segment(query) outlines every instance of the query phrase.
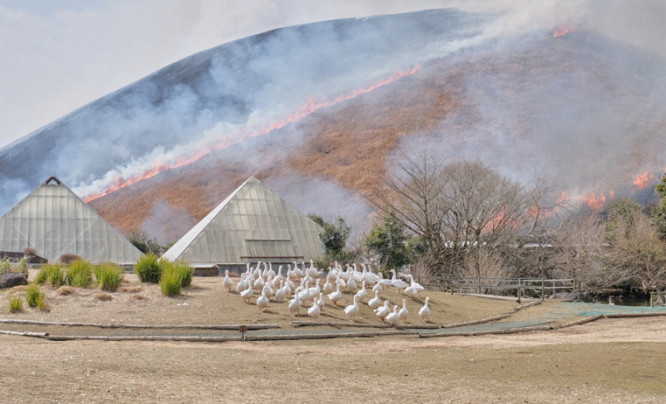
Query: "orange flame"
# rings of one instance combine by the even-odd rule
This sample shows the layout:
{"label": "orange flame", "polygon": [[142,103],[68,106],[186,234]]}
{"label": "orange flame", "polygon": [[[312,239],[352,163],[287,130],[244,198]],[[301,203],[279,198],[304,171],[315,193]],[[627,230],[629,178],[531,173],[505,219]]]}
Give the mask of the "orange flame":
{"label": "orange flame", "polygon": [[645,172],[637,176],[633,182],[634,185],[638,187],[638,189],[644,189],[649,183],[653,181],[655,177],[653,173]]}
{"label": "orange flame", "polygon": [[556,201],[556,205],[561,205],[566,199],[566,192],[564,191],[562,191],[560,196]]}
{"label": "orange flame", "polygon": [[554,38],[563,36],[567,34],[575,31],[575,27],[571,25],[559,25],[553,30],[552,37]]}
{"label": "orange flame", "polygon": [[234,144],[239,143],[249,138],[263,136],[288,125],[288,124],[297,122],[320,109],[330,107],[368,93],[408,76],[412,75],[422,69],[422,64],[419,64],[408,70],[404,71],[399,71],[388,77],[378,81],[365,88],[358,89],[347,94],[343,94],[332,100],[317,103],[315,99],[309,99],[293,113],[287,117],[266,127],[259,131],[246,133],[236,140],[225,139],[224,141],[207,146],[201,151],[187,158],[177,158],[175,162],[170,164],[159,163],[153,168],[140,175],[126,180],[120,177],[116,178],[115,183],[99,193],[95,193],[88,196],[83,200],[87,203],[121,189],[153,177],[162,172],[189,165],[195,162],[214,151],[227,148]]}
{"label": "orange flame", "polygon": [[587,197],[583,198],[583,202],[590,208],[594,210],[598,210],[604,207],[606,200],[606,196],[601,192],[597,198],[596,192],[591,192]]}

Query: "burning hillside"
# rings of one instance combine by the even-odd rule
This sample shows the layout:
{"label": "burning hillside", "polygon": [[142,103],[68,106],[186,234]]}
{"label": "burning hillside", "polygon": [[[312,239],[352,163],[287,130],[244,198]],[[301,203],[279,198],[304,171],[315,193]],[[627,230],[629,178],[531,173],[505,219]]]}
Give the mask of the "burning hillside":
{"label": "burning hillside", "polygon": [[636,196],[645,203],[664,166],[665,139],[657,135],[666,125],[663,59],[607,38],[580,25],[551,25],[540,30],[506,35],[485,28],[491,17],[448,10],[429,11],[359,20],[335,21],[273,31],[194,55],[97,102],[1,151],[0,163],[4,200],[9,201],[35,178],[56,173],[120,230],[141,229],[164,242],[174,241],[251,174],[255,175],[301,210],[329,216],[341,214],[357,224],[366,222],[371,211],[362,198],[404,154],[430,153],[446,161],[480,160],[507,176],[525,182],[536,176],[547,178],[554,191],[550,198],[586,204],[596,210],[617,196]]}

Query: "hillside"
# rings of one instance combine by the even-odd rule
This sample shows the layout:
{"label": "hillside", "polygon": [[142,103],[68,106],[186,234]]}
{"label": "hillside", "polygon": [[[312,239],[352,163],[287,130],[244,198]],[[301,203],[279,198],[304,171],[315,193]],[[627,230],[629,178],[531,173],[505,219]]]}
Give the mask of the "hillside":
{"label": "hillside", "polygon": [[666,66],[661,57],[608,38],[584,27],[554,37],[552,28],[518,36],[502,36],[455,51],[448,50],[463,39],[478,38],[477,29],[492,17],[460,13],[454,10],[433,10],[356,20],[342,20],[281,29],[220,46],[181,61],[96,102],[0,151],[0,177],[4,204],[53,171],[83,197],[110,190],[109,186],[133,181],[140,176],[152,177],[89,202],[105,219],[125,233],[133,229],[143,230],[163,243],[175,241],[249,176],[254,174],[300,210],[328,217],[342,215],[359,230],[370,223],[372,212],[364,198],[402,156],[427,152],[445,161],[480,160],[505,175],[527,183],[537,175],[549,181],[552,201],[564,194],[571,202],[597,207],[615,196],[631,196],[644,203],[655,195],[651,187],[665,167],[666,138],[660,135],[666,126],[666,84],[661,74]]}

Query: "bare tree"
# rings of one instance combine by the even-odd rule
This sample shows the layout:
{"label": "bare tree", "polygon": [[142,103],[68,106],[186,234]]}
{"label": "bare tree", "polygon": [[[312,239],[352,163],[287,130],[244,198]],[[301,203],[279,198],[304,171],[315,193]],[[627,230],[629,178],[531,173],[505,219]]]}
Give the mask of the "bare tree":
{"label": "bare tree", "polygon": [[603,262],[605,244],[603,238],[604,229],[599,215],[596,211],[587,213],[571,214],[562,220],[561,224],[552,240],[553,250],[551,261],[555,268],[555,276],[576,279],[584,290],[593,292],[609,287],[616,281],[616,277],[606,271]]}
{"label": "bare tree", "polygon": [[428,245],[428,257],[432,259],[426,265],[434,267],[442,264],[441,258],[444,247],[443,228],[444,219],[448,213],[449,209],[443,196],[446,180],[440,164],[426,154],[417,159],[405,157],[399,165],[399,172],[395,175],[388,175],[383,180],[383,187],[375,189],[370,201],[375,207],[387,214],[392,214],[412,232],[422,237]]}
{"label": "bare tree", "polygon": [[501,245],[515,242],[515,237],[527,221],[529,210],[529,197],[521,185],[505,178],[479,162],[462,162],[444,166],[426,155],[416,158],[405,157],[397,174],[385,176],[383,183],[384,187],[375,191],[369,201],[381,211],[392,212],[408,229],[424,238],[428,245],[429,263],[436,273],[447,275],[459,275],[466,255],[472,252],[477,255],[475,259],[467,262],[474,262],[476,277],[482,274],[480,248],[494,249]]}

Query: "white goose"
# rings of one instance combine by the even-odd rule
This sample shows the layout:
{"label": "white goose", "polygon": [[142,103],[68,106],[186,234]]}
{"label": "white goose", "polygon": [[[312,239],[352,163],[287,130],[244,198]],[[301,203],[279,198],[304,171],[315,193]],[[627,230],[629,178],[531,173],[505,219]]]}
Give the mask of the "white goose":
{"label": "white goose", "polygon": [[389,270],[392,274],[391,282],[391,286],[392,286],[400,290],[402,290],[406,288],[406,287],[410,285],[400,279],[397,279],[396,272],[394,269]]}
{"label": "white goose", "polygon": [[375,292],[374,294],[374,298],[373,298],[368,301],[368,306],[374,309],[380,306],[381,304],[381,300],[378,292]]}
{"label": "white goose", "polygon": [[409,297],[413,298],[417,296],[419,292],[419,290],[411,285],[407,287],[404,290],[405,295],[409,296]]}
{"label": "white goose", "polygon": [[380,296],[383,292],[383,288],[381,284],[381,282],[377,282],[372,289],[372,291],[379,294]]}
{"label": "white goose", "polygon": [[327,277],[324,285],[322,291],[327,294],[333,292],[334,288],[333,284],[331,282],[331,278],[329,277]]}
{"label": "white goose", "polygon": [[256,303],[258,308],[260,312],[264,312],[268,307],[269,300],[266,293],[266,286],[262,291],[262,295],[258,298]]}
{"label": "white goose", "polygon": [[406,322],[409,312],[406,305],[406,299],[403,299],[403,303],[402,307],[399,312],[399,319]]}
{"label": "white goose", "polygon": [[358,291],[358,287],[355,280],[354,281],[353,276],[350,276],[348,281],[347,282],[346,289],[350,291],[351,293],[355,293]]}
{"label": "white goose", "polygon": [[288,306],[291,315],[298,315],[301,308],[301,302],[298,294],[295,294],[295,297],[291,300],[289,301]]}
{"label": "white goose", "polygon": [[251,299],[253,296],[253,288],[251,284],[252,283],[249,283],[247,289],[243,290],[240,294],[241,297],[245,303],[249,303]]}
{"label": "white goose", "polygon": [[233,282],[229,276],[229,269],[225,270],[225,276],[222,283],[223,288],[228,292],[230,292],[233,286]]}
{"label": "white goose", "polygon": [[419,315],[423,321],[427,323],[430,322],[430,318],[431,312],[428,305],[430,297],[426,297],[424,306],[419,310]]}
{"label": "white goose", "polygon": [[253,284],[254,288],[259,289],[263,289],[265,285],[265,282],[262,276],[260,274],[259,277],[255,280]]}
{"label": "white goose", "polygon": [[274,299],[277,302],[282,302],[287,296],[284,284],[284,280],[280,280],[280,288],[275,292]]}
{"label": "white goose", "polygon": [[395,305],[393,311],[385,317],[384,321],[389,324],[393,325],[397,323],[399,319],[398,307],[399,306]]}
{"label": "white goose", "polygon": [[341,300],[342,294],[340,290],[340,285],[338,284],[335,292],[333,292],[327,295],[330,300],[332,301],[335,306],[337,306],[337,301]]}
{"label": "white goose", "polygon": [[319,297],[319,298],[316,302],[320,309],[320,311],[323,311],[324,309],[325,304],[323,298],[323,292],[320,292]]}
{"label": "white goose", "polygon": [[319,316],[321,312],[321,310],[316,300],[315,300],[312,306],[308,309],[307,313],[309,317],[317,319]]}
{"label": "white goose", "polygon": [[363,304],[363,300],[367,297],[366,282],[364,280],[362,283],[362,287],[355,295],[359,297],[359,301]]}
{"label": "white goose", "polygon": [[240,293],[246,289],[247,289],[248,284],[247,277],[249,276],[247,272],[242,274],[241,275],[240,279],[236,286],[236,293]]}
{"label": "white goose", "polygon": [[384,322],[387,315],[391,313],[391,311],[389,307],[389,301],[385,300],[383,306],[378,307],[375,311],[376,315],[380,318],[380,320]]}
{"label": "white goose", "polygon": [[360,312],[360,308],[358,305],[358,296],[355,295],[353,300],[353,304],[346,307],[345,307],[344,311],[351,321],[354,322],[356,317]]}

